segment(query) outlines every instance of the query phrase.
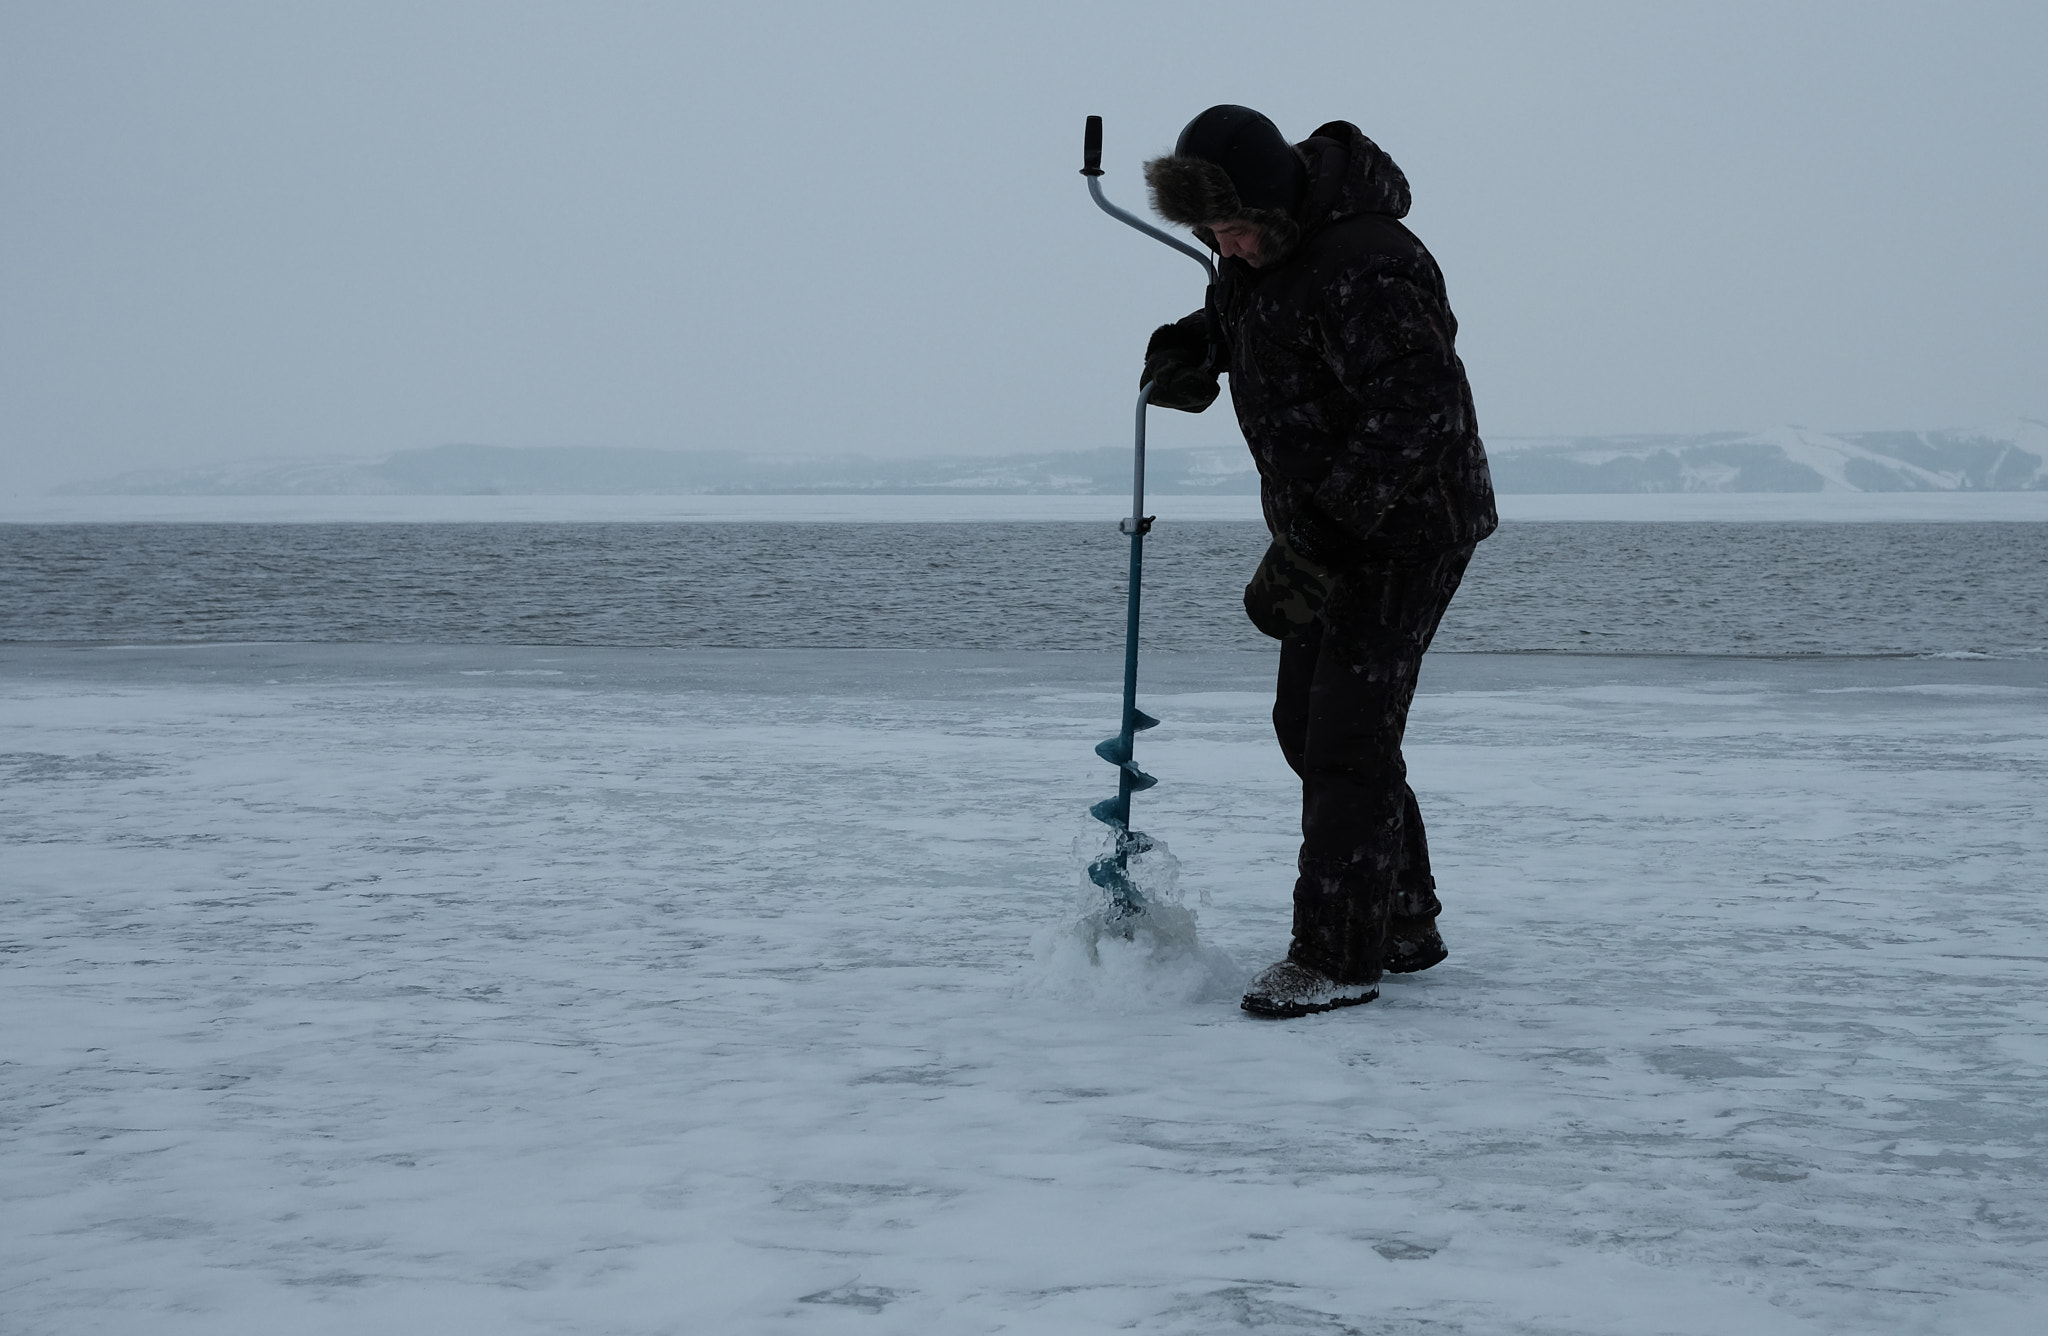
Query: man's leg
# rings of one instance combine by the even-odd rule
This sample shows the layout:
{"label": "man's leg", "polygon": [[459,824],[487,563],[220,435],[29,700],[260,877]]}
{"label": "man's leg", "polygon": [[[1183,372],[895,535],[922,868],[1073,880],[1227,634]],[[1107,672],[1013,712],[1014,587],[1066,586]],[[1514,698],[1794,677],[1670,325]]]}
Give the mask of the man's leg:
{"label": "man's leg", "polygon": [[1308,732],[1310,698],[1324,635],[1322,622],[1318,620],[1309,624],[1306,629],[1282,640],[1273,714],[1274,730],[1285,760],[1298,777],[1304,775],[1303,760]]}
{"label": "man's leg", "polygon": [[[1340,983],[1376,982],[1386,961],[1390,920],[1399,913],[1403,934],[1433,933],[1436,900],[1422,824],[1407,778],[1401,745],[1422,659],[1470,558],[1469,547],[1430,562],[1343,573],[1318,628],[1284,643],[1274,719],[1284,753],[1303,781],[1303,835],[1290,959]],[[1422,967],[1412,954],[1394,966]]]}
{"label": "man's leg", "polygon": [[1435,878],[1430,874],[1425,830],[1410,788],[1404,814],[1404,863],[1396,878],[1382,962],[1387,973],[1409,973],[1427,970],[1447,958],[1448,952],[1434,922],[1443,908],[1436,894]]}

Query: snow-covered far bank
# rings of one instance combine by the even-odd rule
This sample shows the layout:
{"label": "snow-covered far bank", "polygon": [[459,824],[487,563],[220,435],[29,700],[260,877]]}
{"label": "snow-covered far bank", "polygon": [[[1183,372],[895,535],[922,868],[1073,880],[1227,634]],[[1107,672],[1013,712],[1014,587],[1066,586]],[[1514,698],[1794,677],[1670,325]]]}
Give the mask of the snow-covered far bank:
{"label": "snow-covered far bank", "polygon": [[1786,425],[1759,432],[1602,437],[1493,438],[1488,441],[1497,484],[1512,492],[1610,493],[1659,492],[1884,492],[1934,490],[2036,490],[2048,482],[2048,423],[2022,418],[1990,430],[1827,432]]}
{"label": "snow-covered far bank", "polygon": [[1502,520],[1525,522],[1705,522],[1732,523],[1977,522],[2048,522],[2048,492],[1979,492],[1951,491],[1910,493],[1712,493],[1501,495],[1496,500]]}
{"label": "snow-covered far bank", "polygon": [[[995,456],[773,456],[733,450],[688,451],[613,447],[510,447],[481,444],[445,444],[370,458],[271,458],[142,471],[61,486],[66,495],[300,496],[313,495],[556,495],[571,492],[621,495],[834,493],[1116,495],[1126,491],[1129,453],[1115,446]],[[1936,490],[2030,490],[2048,485],[2048,423],[2021,419],[1990,430],[1831,433],[1790,426],[1749,433],[1522,438],[1489,436],[1496,484],[1509,493],[1880,492]],[[1249,455],[1239,448],[1155,448],[1148,460],[1149,482],[1161,493],[1256,495],[1259,480]]]}
{"label": "snow-covered far bank", "polygon": [[[279,523],[906,522],[1114,522],[1129,510],[1128,497],[1093,495],[747,495],[255,496],[0,496],[0,524],[124,523]],[[1730,522],[2048,522],[2048,492],[1911,492],[1503,494],[1497,500],[1504,521]],[[1261,521],[1256,495],[1151,495],[1145,509],[1165,521]]]}
{"label": "snow-covered far bank", "polygon": [[[1438,656],[1414,711],[1409,762],[1436,848],[1451,960],[1360,1009],[1288,1024],[1251,1021],[1180,966],[1109,953],[1094,979],[1057,950],[1078,903],[1071,842],[1114,773],[1089,752],[1116,716],[1116,655],[277,646],[0,649],[0,811],[6,847],[0,1326],[33,1332],[881,1332],[2032,1333],[2047,1292],[2048,1136],[2037,1098],[2047,1071],[2048,668],[2035,662]],[[1266,733],[1268,653],[1152,657],[1139,824],[1173,846],[1204,943],[1248,971],[1283,949],[1297,793]]]}
{"label": "snow-covered far bank", "polygon": [[[1098,495],[904,495],[806,494],[397,496],[296,495],[292,496],[50,496],[0,501],[0,523],[242,522],[261,523],[368,522],[372,523],[577,522],[900,522],[1099,521],[1112,524],[1129,511],[1129,498]],[[1193,520],[1259,520],[1258,497],[1199,495],[1148,497],[1147,511],[1165,518]]]}

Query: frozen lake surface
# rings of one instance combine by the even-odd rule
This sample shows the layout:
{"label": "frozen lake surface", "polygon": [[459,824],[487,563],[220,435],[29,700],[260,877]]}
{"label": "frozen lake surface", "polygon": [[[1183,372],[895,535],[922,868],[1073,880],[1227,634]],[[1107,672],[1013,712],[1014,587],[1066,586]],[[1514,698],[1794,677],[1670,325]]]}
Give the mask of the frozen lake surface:
{"label": "frozen lake surface", "polygon": [[1112,772],[1089,753],[1116,716],[1113,654],[360,646],[12,647],[0,652],[0,830],[5,830],[0,1328],[21,1333],[540,1332],[1972,1333],[2034,1333],[2048,1289],[2048,908],[2048,663],[1435,655],[1413,718],[1410,759],[1436,848],[1451,960],[1359,1009],[1282,1024],[1243,1017],[1231,987],[1284,948],[1297,791],[1266,734],[1268,652],[1151,656],[1141,826],[1173,846],[1213,961],[1149,959],[1110,944],[1093,968],[1059,945],[1080,894],[1070,844]]}

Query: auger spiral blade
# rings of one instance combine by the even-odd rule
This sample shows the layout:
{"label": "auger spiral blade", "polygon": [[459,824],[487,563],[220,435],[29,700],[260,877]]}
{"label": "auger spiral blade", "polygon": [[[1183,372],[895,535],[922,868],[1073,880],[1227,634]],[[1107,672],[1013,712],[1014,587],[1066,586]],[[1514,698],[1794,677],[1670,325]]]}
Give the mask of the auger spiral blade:
{"label": "auger spiral blade", "polygon": [[[1093,861],[1087,870],[1090,881],[1106,892],[1110,903],[1108,921],[1114,923],[1136,917],[1144,913],[1146,907],[1143,895],[1129,876],[1127,867],[1129,856],[1149,851],[1154,845],[1145,834],[1118,828],[1114,850]],[[1097,808],[1112,804],[1116,800],[1107,800]]]}
{"label": "auger spiral blade", "polygon": [[1130,791],[1134,792],[1146,790],[1157,784],[1157,779],[1139,769],[1131,758],[1132,743],[1121,736],[1106,739],[1095,747],[1096,754],[1108,763],[1118,766],[1130,776]]}
{"label": "auger spiral blade", "polygon": [[1110,921],[1116,922],[1144,913],[1145,897],[1128,873],[1128,858],[1154,847],[1149,837],[1130,828],[1131,795],[1154,787],[1158,780],[1138,767],[1133,759],[1136,730],[1155,726],[1158,721],[1127,704],[1125,715],[1129,723],[1125,731],[1098,744],[1094,750],[1099,757],[1120,770],[1117,796],[1099,801],[1089,808],[1092,816],[1115,830],[1114,847],[1089,865],[1089,880],[1106,892],[1110,902]]}

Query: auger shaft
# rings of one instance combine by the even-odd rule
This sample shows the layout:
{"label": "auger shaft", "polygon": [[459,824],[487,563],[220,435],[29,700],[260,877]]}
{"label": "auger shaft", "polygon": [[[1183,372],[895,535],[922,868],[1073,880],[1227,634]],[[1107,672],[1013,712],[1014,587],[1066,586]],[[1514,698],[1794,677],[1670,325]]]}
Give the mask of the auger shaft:
{"label": "auger shaft", "polygon": [[1136,768],[1134,758],[1136,732],[1155,726],[1158,721],[1136,708],[1137,671],[1142,591],[1143,541],[1152,521],[1143,515],[1145,411],[1153,385],[1147,381],[1138,398],[1132,516],[1120,522],[1120,530],[1130,536],[1122,721],[1119,736],[1098,745],[1097,752],[1120,767],[1119,793],[1110,812],[1110,823],[1128,831],[1131,793],[1151,787],[1157,781]]}
{"label": "auger shaft", "polygon": [[1144,912],[1144,897],[1127,872],[1128,857],[1153,847],[1149,837],[1131,828],[1131,796],[1158,783],[1136,765],[1134,757],[1136,733],[1157,725],[1158,720],[1138,709],[1136,701],[1142,591],[1143,542],[1153,520],[1144,515],[1144,472],[1146,412],[1153,386],[1149,381],[1140,390],[1136,410],[1132,514],[1118,525],[1130,538],[1127,596],[1123,704],[1120,734],[1097,745],[1096,753],[1119,769],[1118,795],[1093,805],[1091,813],[1116,831],[1114,849],[1089,865],[1089,878],[1109,895],[1113,920]]}

